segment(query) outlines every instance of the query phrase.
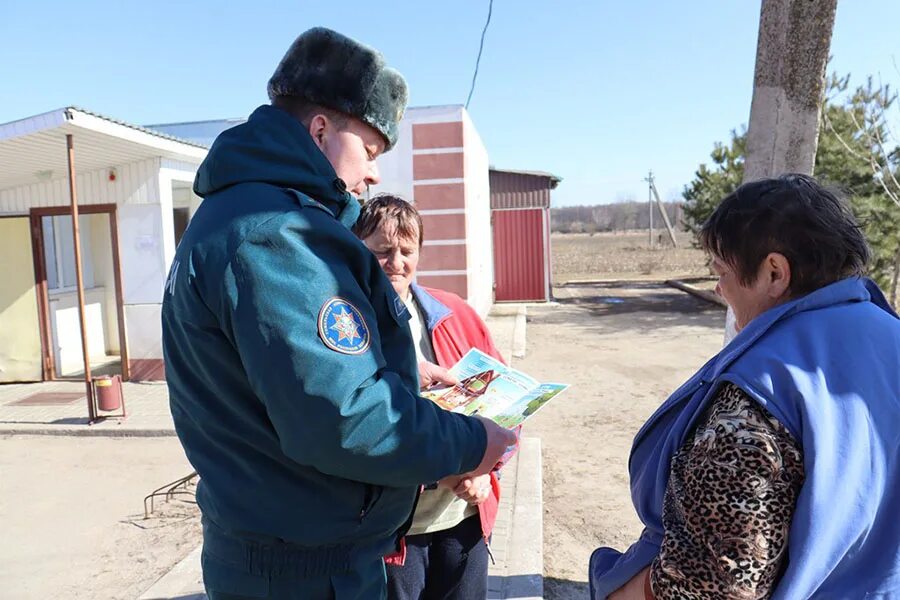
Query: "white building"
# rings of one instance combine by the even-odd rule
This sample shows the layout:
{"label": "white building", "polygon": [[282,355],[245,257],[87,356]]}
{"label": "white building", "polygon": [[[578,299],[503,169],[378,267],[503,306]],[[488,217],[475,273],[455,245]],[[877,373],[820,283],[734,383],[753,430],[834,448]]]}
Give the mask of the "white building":
{"label": "white building", "polygon": [[75,289],[74,258],[69,200],[66,134],[72,134],[81,232],[89,351],[92,361],[132,379],[157,379],[163,377],[160,313],[164,283],[177,241],[199,200],[189,191],[197,168],[207,152],[205,147],[120,122],[77,108],[69,107],[0,125],[0,257],[0,381],[37,381],[76,376],[82,371],[82,350]]}

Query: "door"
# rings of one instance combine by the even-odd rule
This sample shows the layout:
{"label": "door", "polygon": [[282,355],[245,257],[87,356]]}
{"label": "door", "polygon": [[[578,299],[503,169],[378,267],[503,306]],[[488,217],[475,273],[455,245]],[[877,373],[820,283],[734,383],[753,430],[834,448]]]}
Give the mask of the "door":
{"label": "door", "polygon": [[0,277],[0,374],[0,382],[18,382],[41,381],[43,377],[41,336],[33,258],[30,221],[28,217],[0,217]]}
{"label": "door", "polygon": [[547,264],[544,237],[544,209],[523,209],[519,210],[492,210],[494,251],[495,301],[544,301],[548,300],[547,289]]}

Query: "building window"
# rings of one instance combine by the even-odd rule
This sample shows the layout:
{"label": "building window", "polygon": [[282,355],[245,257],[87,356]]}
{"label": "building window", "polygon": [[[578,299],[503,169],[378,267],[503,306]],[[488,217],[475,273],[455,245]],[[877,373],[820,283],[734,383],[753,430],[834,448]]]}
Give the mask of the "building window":
{"label": "building window", "polygon": [[[77,285],[76,280],[74,246],[71,215],[42,217],[44,252],[48,291],[62,293],[76,290]],[[89,215],[79,215],[82,267],[83,282],[86,289],[94,287],[93,260],[90,241],[91,235]]]}

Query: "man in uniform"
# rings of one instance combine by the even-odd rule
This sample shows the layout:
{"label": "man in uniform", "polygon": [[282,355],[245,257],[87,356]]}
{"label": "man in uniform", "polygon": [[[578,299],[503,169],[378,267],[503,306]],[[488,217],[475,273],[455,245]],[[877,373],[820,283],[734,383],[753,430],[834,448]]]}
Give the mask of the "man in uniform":
{"label": "man in uniform", "polygon": [[410,316],[372,254],[350,231],[360,211],[356,196],[379,180],[375,158],[394,145],[407,99],[406,81],[376,51],[330,30],[315,27],[296,39],[268,83],[271,104],[256,109],[246,123],[220,134],[198,172],[193,190],[204,199],[179,245],[166,286],[162,317],[164,350],[173,418],[188,458],[201,476],[197,496],[203,515],[203,573],[209,598],[382,598],[386,592],[382,556],[393,552],[410,521],[420,484],[463,473],[487,474],[515,438],[512,433],[486,420],[449,413],[417,395],[419,386],[416,357],[407,322]]}

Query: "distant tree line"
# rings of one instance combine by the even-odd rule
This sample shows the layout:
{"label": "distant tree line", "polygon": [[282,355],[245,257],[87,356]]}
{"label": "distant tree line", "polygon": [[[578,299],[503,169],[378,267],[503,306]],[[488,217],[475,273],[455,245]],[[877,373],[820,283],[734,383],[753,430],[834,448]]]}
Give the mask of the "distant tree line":
{"label": "distant tree line", "polygon": [[[610,204],[560,207],[551,209],[551,231],[563,233],[592,233],[648,229],[650,219],[648,202],[623,201]],[[682,202],[665,202],[664,207],[674,228],[678,231],[684,230]],[[657,207],[654,204],[653,225],[662,232],[665,228]]]}

